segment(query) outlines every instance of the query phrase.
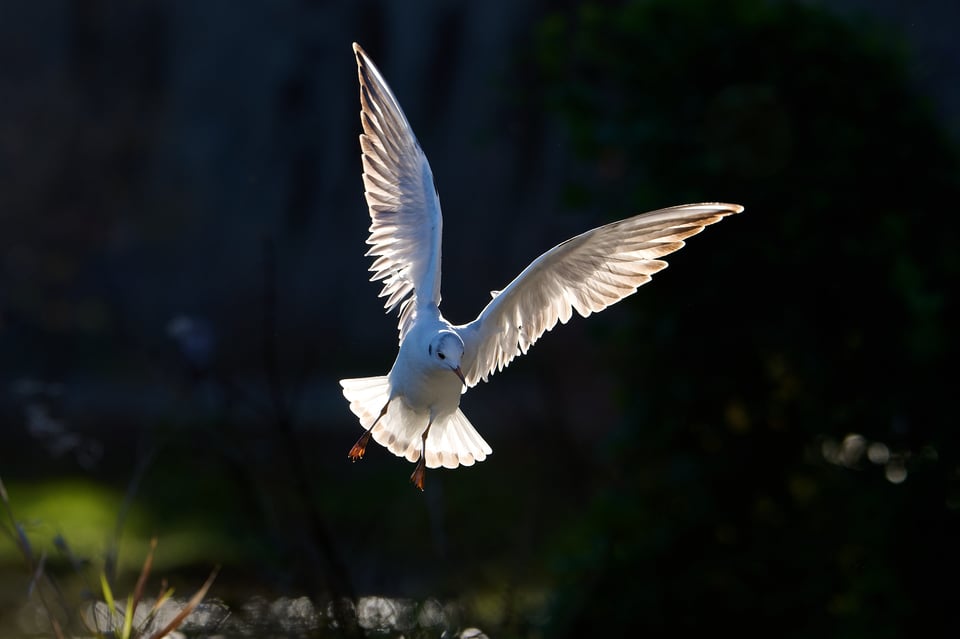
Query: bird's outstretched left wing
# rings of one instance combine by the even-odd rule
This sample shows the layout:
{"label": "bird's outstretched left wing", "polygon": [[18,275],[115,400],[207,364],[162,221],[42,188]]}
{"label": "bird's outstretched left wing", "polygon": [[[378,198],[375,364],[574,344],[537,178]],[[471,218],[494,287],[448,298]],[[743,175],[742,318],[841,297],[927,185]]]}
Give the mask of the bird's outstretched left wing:
{"label": "bird's outstretched left wing", "polygon": [[468,386],[473,386],[505,367],[519,354],[525,354],[544,332],[551,330],[558,322],[565,323],[571,318],[573,310],[586,317],[607,307],[632,294],[654,274],[668,265],[661,258],[683,247],[685,239],[702,231],[704,227],[743,210],[738,204],[705,203],[672,207],[640,215],[599,227],[565,241],[539,257],[491,301],[473,322],[457,328],[465,344],[465,351],[461,366]]}
{"label": "bird's outstretched left wing", "polygon": [[384,281],[380,297],[386,297],[385,307],[388,313],[400,305],[400,341],[411,327],[418,304],[429,302],[439,306],[442,221],[440,206],[429,164],[398,102],[379,71],[360,46],[354,43],[353,48],[357,59],[363,132],[360,136],[365,194],[371,220],[368,255],[376,257],[370,269],[373,273],[371,281]]}

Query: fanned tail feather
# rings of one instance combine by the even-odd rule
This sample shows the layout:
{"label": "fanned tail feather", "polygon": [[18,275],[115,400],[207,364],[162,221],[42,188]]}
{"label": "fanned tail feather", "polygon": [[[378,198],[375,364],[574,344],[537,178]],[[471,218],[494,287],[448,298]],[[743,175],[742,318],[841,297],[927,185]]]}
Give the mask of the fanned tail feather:
{"label": "fanned tail feather", "polygon": [[361,426],[366,430],[374,422],[390,396],[390,385],[388,376],[371,377],[339,380],[344,397],[350,402],[350,410],[359,418]]}
{"label": "fanned tail feather", "polygon": [[[492,450],[458,407],[454,413],[437,417],[432,425],[426,444],[426,464],[428,468],[468,466],[485,460]],[[401,398],[395,398],[372,430],[373,439],[394,454],[415,463],[421,455],[422,434],[429,421],[429,414],[411,411]],[[361,425],[365,430],[373,424],[390,397],[390,384],[387,376],[340,380],[344,396],[350,403],[350,409],[359,419]]]}

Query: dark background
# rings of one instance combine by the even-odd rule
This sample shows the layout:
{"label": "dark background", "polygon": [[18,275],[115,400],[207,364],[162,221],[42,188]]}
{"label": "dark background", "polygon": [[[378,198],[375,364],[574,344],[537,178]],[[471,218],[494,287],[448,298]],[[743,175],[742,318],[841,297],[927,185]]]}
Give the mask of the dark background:
{"label": "dark background", "polygon": [[[150,535],[159,537],[156,572],[190,592],[216,563],[224,566],[210,595],[238,608],[250,597],[372,595],[453,602],[462,621],[496,636],[600,636],[698,634],[724,628],[755,636],[943,636],[955,623],[960,496],[956,394],[960,96],[953,2],[717,2],[286,2],[3,2],[0,7],[0,469],[13,509],[38,549],[50,548],[50,571],[71,574],[51,544],[58,533],[95,564],[119,541],[120,581],[140,564]],[[338,378],[386,374],[396,352],[396,317],[385,316],[366,273],[366,213],[360,180],[358,98],[352,40],[364,46],[393,87],[432,164],[445,213],[443,311],[455,324],[467,321],[536,255],[576,232],[644,210],[702,200],[737,201],[747,210],[698,236],[640,294],[589,320],[574,319],[462,401],[464,411],[495,451],[487,461],[467,470],[429,472],[423,495],[406,483],[412,466],[376,446],[358,465],[345,458],[360,429],[339,393]],[[13,543],[0,542],[1,617],[13,622],[30,580]]]}

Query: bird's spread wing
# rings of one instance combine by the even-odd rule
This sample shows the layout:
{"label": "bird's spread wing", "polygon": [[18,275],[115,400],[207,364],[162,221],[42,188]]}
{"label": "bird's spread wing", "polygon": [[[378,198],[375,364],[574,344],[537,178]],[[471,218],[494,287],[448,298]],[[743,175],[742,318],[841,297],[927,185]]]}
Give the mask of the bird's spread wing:
{"label": "bird's spread wing", "polygon": [[354,44],[360,87],[361,117],[363,132],[360,136],[365,194],[371,219],[368,255],[374,256],[371,281],[384,281],[380,297],[385,297],[387,313],[400,306],[400,341],[411,327],[417,305],[428,301],[438,306],[440,299],[440,275],[442,220],[440,206],[429,164],[398,102],[379,71],[359,45]]}
{"label": "bird's spread wing", "polygon": [[699,233],[704,227],[743,210],[738,204],[706,203],[672,207],[640,215],[599,227],[565,241],[539,257],[503,290],[497,293],[475,321],[458,328],[466,345],[462,367],[468,386],[473,386],[505,367],[519,354],[525,354],[543,333],[552,329],[558,321],[566,324],[575,309],[584,318],[632,294],[654,274],[667,266],[660,258],[684,247],[684,239]]}

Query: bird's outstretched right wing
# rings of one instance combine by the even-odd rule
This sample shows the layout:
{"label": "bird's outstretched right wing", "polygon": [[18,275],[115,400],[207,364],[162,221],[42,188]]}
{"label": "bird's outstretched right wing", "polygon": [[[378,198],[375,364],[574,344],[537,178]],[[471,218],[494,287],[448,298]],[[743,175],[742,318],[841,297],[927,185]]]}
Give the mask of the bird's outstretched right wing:
{"label": "bird's outstretched right wing", "polygon": [[430,302],[439,306],[442,221],[440,206],[429,164],[397,100],[379,71],[360,46],[354,43],[360,87],[362,133],[360,137],[365,195],[371,219],[368,255],[376,257],[370,269],[373,273],[372,281],[384,280],[380,296],[386,298],[385,307],[389,312],[400,305],[400,342],[411,326],[418,303]]}
{"label": "bird's outstretched right wing", "polygon": [[525,354],[544,332],[551,330],[557,322],[566,323],[574,310],[584,317],[608,307],[633,293],[667,265],[661,258],[683,247],[685,239],[702,231],[704,227],[743,210],[741,205],[720,203],[704,203],[671,207],[640,215],[599,227],[565,241],[539,257],[493,299],[473,322],[457,328],[465,344],[464,358],[461,365],[468,386],[473,386],[505,367],[518,355]]}

